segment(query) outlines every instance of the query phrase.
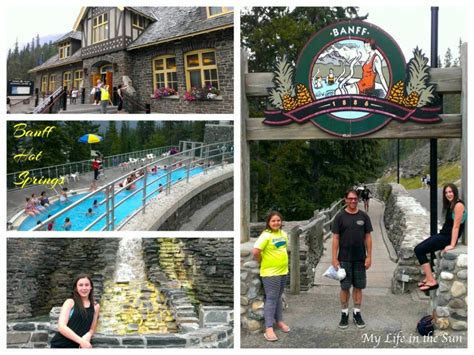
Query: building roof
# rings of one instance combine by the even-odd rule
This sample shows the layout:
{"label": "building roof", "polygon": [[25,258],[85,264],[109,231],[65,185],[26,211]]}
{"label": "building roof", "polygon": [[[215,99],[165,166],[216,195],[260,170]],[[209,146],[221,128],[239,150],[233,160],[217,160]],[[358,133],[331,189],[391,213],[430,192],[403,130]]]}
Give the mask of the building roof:
{"label": "building roof", "polygon": [[68,39],[72,39],[81,41],[82,37],[82,32],[78,31],[70,31],[70,32],[61,37],[52,44],[58,44]]}
{"label": "building roof", "polygon": [[[203,32],[207,32],[225,27],[233,27],[233,12],[210,18],[203,17],[203,10],[206,11],[201,7],[150,7],[147,11],[152,11],[157,21],[150,24],[142,34],[132,43],[128,47],[129,50],[137,48],[170,41],[180,38],[195,35]],[[145,9],[144,7],[139,9]]]}
{"label": "building roof", "polygon": [[82,51],[78,50],[77,51],[70,56],[70,57],[63,59],[59,60],[59,53],[48,59],[47,61],[40,65],[29,70],[28,72],[31,73],[40,71],[46,69],[63,66],[65,65],[74,63],[82,61],[81,52]]}
{"label": "building roof", "polygon": [[[126,48],[130,50],[176,40],[180,38],[192,36],[233,26],[233,12],[228,13],[210,18],[207,18],[205,14],[205,8],[201,7],[127,7],[132,11],[136,12],[148,18],[153,21],[138,38]],[[77,50],[71,57],[60,60],[58,54],[49,59],[44,63],[28,71],[35,72],[54,67],[57,67],[81,61],[81,50]],[[67,39],[81,40],[82,32],[78,31],[71,31],[53,43],[57,44]],[[76,22],[75,26],[76,28],[87,12],[87,7],[83,7]]]}

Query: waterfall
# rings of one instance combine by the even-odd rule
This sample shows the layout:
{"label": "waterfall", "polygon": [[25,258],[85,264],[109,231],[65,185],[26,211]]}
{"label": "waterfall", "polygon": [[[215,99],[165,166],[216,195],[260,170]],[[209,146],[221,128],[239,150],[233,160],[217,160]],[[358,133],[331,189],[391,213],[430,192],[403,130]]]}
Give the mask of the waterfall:
{"label": "waterfall", "polygon": [[142,238],[133,238],[125,237],[127,238],[122,238],[119,244],[117,255],[116,265],[114,277],[114,282],[119,283],[134,281],[146,281],[145,272],[145,266],[142,253]]}

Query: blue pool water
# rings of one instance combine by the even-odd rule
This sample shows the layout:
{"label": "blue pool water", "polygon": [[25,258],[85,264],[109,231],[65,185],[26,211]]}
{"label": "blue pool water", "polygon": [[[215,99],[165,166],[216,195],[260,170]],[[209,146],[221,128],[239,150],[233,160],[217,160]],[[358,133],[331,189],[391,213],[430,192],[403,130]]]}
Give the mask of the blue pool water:
{"label": "blue pool water", "polygon": [[[70,218],[72,225],[71,231],[79,231],[83,230],[99,216],[106,211],[105,203],[96,208],[93,208],[93,203],[96,199],[99,203],[105,199],[105,194],[101,192],[82,202],[57,219],[54,224],[53,230],[58,231],[64,231],[64,222],[67,217]],[[47,208],[41,215],[34,217],[28,216],[19,228],[20,231],[26,231],[35,227],[38,220],[46,220],[47,216],[55,214],[87,195],[87,193],[73,195],[68,197],[68,201],[64,203],[57,201]],[[115,209],[114,215],[115,219],[115,226],[119,225],[122,221],[130,215],[142,205],[143,191],[140,191]],[[159,170],[157,175],[148,174],[147,194],[153,190],[158,188],[159,184],[166,185],[166,172]],[[115,196],[115,205],[129,195],[143,186],[143,180],[136,182],[136,189],[130,191],[124,190]],[[186,170],[182,168],[172,172],[171,177],[172,184],[181,179],[186,179]],[[106,221],[105,217],[91,228],[92,231],[99,231],[105,226]],[[190,177],[204,172],[201,167],[196,167],[190,171]],[[90,216],[85,215],[90,207],[93,209],[94,214]],[[147,198],[147,202],[152,198],[157,196],[158,191]]]}

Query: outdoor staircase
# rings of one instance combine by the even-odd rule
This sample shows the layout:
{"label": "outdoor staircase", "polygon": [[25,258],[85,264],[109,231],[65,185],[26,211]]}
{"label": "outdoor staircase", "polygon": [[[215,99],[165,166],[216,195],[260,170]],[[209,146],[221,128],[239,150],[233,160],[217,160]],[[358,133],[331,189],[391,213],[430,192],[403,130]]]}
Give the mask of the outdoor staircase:
{"label": "outdoor staircase", "polygon": [[[101,114],[101,109],[100,105],[86,104],[82,104],[78,103],[76,104],[68,104],[67,106],[67,110],[65,111],[61,111],[58,113],[65,114]],[[118,113],[117,108],[117,106],[108,105],[107,109],[107,113],[110,114],[116,114]]]}

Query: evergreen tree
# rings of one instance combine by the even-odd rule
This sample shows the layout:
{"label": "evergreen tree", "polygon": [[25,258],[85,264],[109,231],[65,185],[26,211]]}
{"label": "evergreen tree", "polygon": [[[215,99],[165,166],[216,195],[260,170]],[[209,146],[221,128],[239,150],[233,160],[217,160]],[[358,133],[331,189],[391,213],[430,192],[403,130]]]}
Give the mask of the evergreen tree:
{"label": "evergreen tree", "polygon": [[452,49],[448,48],[445,55],[444,63],[444,67],[447,68],[451,67],[452,65],[452,55],[451,50]]}

